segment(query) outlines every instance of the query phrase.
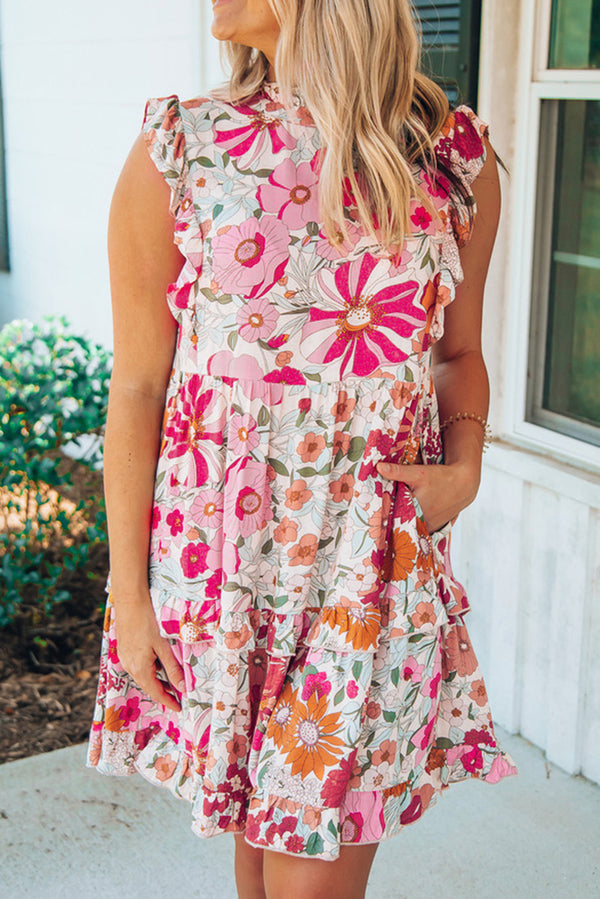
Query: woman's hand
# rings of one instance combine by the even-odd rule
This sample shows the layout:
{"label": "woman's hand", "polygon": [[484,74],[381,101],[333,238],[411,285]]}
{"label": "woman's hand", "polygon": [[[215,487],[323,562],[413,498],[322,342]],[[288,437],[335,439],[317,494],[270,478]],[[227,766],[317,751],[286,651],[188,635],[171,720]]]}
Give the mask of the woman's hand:
{"label": "woman's hand", "polygon": [[384,478],[405,483],[415,495],[422,509],[428,531],[432,533],[440,529],[449,521],[455,519],[460,512],[474,500],[479,486],[480,472],[476,467],[458,462],[450,464],[393,464],[380,462],[377,466],[379,472]]}
{"label": "woman's hand", "polygon": [[121,664],[145,693],[156,702],[176,712],[181,711],[180,703],[166,688],[163,681],[157,676],[157,660],[162,666],[170,683],[180,693],[184,687],[184,680],[182,668],[177,661],[168,640],[161,636],[151,601],[149,596],[129,600],[121,597],[114,605],[117,651]]}

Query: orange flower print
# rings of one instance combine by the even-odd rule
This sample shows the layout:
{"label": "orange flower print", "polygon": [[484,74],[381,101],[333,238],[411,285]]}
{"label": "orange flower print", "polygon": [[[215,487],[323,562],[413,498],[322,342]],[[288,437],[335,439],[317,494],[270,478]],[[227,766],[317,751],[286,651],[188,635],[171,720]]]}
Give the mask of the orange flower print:
{"label": "orange flower print", "polygon": [[425,769],[428,773],[436,769],[442,768],[446,761],[446,754],[444,749],[440,748],[432,747],[429,752],[425,767]]}
{"label": "orange flower print", "polygon": [[443,665],[442,678],[446,679],[450,672],[455,670],[460,677],[469,676],[475,672],[478,666],[478,662],[472,647],[466,628],[462,625],[457,624],[449,629],[445,637],[444,646],[444,652],[442,657]]}
{"label": "orange flower print", "polygon": [[412,614],[411,619],[412,624],[417,628],[422,627],[427,624],[435,624],[437,617],[434,608],[433,603],[423,601],[418,604],[414,613]]}
{"label": "orange flower print", "polygon": [[345,744],[344,740],[337,735],[342,727],[339,713],[327,713],[328,705],[327,695],[318,695],[317,691],[313,691],[305,703],[297,700],[294,706],[289,726],[282,741],[282,749],[286,753],[285,764],[291,764],[292,777],[299,773],[303,779],[311,773],[321,780],[324,776],[325,768],[334,765],[343,751]]}
{"label": "orange flower print", "polygon": [[377,641],[380,630],[381,614],[379,609],[374,606],[368,606],[358,603],[349,603],[342,600],[344,608],[340,609],[339,607],[324,608],[322,612],[322,620],[338,627],[340,631],[345,637],[345,642],[350,643],[354,649],[359,650],[368,649],[377,645]]}
{"label": "orange flower print", "polygon": [[162,782],[164,782],[171,778],[175,770],[177,765],[176,761],[168,754],[166,755],[157,757],[154,761],[154,767],[157,779]]}
{"label": "orange flower print", "polygon": [[285,505],[290,509],[296,511],[302,508],[310,499],[312,495],[312,491],[307,488],[305,479],[296,479],[290,487],[285,490],[286,498]]}
{"label": "orange flower print", "polygon": [[346,501],[350,499],[352,495],[355,480],[353,475],[350,473],[345,473],[338,479],[330,483],[329,487],[330,491],[333,495],[333,502],[339,502]]}
{"label": "orange flower print", "polygon": [[290,520],[286,515],[274,530],[273,537],[276,542],[285,545],[290,542],[295,541],[297,537],[297,533],[298,525],[296,521]]}
{"label": "orange flower print", "polygon": [[104,723],[106,730],[116,732],[125,729],[125,723],[120,713],[121,710],[110,706],[106,708],[105,715],[105,721]]}
{"label": "orange flower print", "polygon": [[347,392],[343,390],[338,395],[337,401],[334,405],[331,410],[335,417],[336,422],[348,421],[356,403],[355,399],[348,398]]}
{"label": "orange flower print", "polygon": [[237,763],[238,758],[243,758],[247,753],[248,748],[246,739],[243,735],[237,734],[231,740],[227,741],[226,746],[228,753],[228,758],[229,764],[233,764]]}
{"label": "orange flower print", "polygon": [[286,553],[290,559],[290,565],[312,565],[316,555],[318,547],[318,539],[315,535],[307,534],[302,537],[299,542],[290,548]]}
{"label": "orange flower print", "polygon": [[324,436],[320,434],[318,435],[313,432],[308,432],[296,449],[303,462],[314,462],[319,456],[326,445],[326,441]]}
{"label": "orange flower print", "polygon": [[393,532],[392,544],[393,556],[391,568],[391,579],[401,581],[406,579],[414,567],[416,554],[416,546],[406,531],[396,528]]}
{"label": "orange flower print", "polygon": [[485,706],[488,700],[486,689],[483,679],[478,679],[480,680],[473,681],[471,686],[472,688],[469,696],[477,705],[481,707]]}
{"label": "orange flower print", "polygon": [[271,715],[268,720],[266,731],[266,737],[272,737],[276,746],[281,747],[286,736],[291,726],[293,709],[297,700],[298,690],[293,690],[289,679],[285,684],[278,699]]}
{"label": "orange flower print", "polygon": [[433,565],[433,548],[431,538],[426,525],[422,519],[417,518],[416,523],[418,536],[417,543],[417,556],[416,565],[419,570],[431,570]]}
{"label": "orange flower print", "polygon": [[397,745],[395,741],[384,740],[377,749],[373,751],[371,761],[372,766],[378,766],[385,763],[392,764],[395,758]]}

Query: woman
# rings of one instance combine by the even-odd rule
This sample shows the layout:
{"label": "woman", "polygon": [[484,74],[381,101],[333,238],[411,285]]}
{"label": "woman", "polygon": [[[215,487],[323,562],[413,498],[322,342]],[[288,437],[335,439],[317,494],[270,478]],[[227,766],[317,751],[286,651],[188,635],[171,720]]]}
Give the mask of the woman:
{"label": "woman", "polygon": [[234,831],[236,880],[240,897],[362,897],[378,842],[418,819],[445,786],[473,775],[494,783],[517,769],[495,741],[484,683],[462,619],[469,605],[449,566],[450,523],[475,497],[479,482],[489,393],[480,340],[483,290],[500,207],[497,167],[484,124],[466,106],[450,112],[443,92],[417,72],[418,46],[408,0],[343,0],[319,4],[286,0],[216,0],[212,34],[224,43],[232,70],[230,84],[185,104],[174,97],[148,102],[144,124],[114,192],[109,240],[115,343],[105,450],[105,477],[111,568],[101,671],[88,763],[109,774],[140,773],[193,803],[194,830],[202,837]]}

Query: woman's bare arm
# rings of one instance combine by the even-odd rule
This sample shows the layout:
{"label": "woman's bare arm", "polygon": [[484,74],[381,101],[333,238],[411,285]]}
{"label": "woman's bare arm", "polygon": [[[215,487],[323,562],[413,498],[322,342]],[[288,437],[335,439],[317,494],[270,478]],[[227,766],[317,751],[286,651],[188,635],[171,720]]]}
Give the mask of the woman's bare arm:
{"label": "woman's bare arm", "polygon": [[151,161],[141,134],[132,148],[116,186],[110,212],[108,242],[114,337],[114,362],[110,386],[104,456],[104,479],[108,524],[112,598],[115,610],[118,655],[123,666],[152,698],[174,709],[179,707],[157,678],[153,660],[158,656],[171,682],[179,686],[181,671],[166,640],[160,637],[150,599],[148,580],[148,555],[154,484],[166,390],[172,365],[177,326],[166,303],[167,286],[177,278],[184,260],[173,242],[173,219],[169,211],[170,189]]}
{"label": "woman's bare arm", "polygon": [[[433,347],[434,378],[441,419],[465,411],[487,418],[489,404],[489,383],[481,347],[482,312],[484,288],[498,225],[500,210],[500,188],[496,160],[490,144],[486,141],[487,151],[486,162],[472,186],[477,206],[471,239],[460,253],[464,279],[457,288],[455,300],[445,311],[444,335]],[[393,465],[385,469],[382,464],[378,467],[382,475],[391,479],[405,482],[417,495],[430,531],[436,530],[470,504],[476,496],[480,480],[483,443],[483,430],[477,422],[470,420],[459,420],[444,431],[444,465]]]}

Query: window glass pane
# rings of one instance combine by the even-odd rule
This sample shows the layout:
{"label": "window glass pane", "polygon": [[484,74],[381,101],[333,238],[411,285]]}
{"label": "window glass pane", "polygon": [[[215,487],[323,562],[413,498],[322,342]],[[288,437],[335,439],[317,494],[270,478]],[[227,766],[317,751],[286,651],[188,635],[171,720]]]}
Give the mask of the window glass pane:
{"label": "window glass pane", "polygon": [[553,0],[549,68],[585,69],[600,67],[600,0]]}
{"label": "window glass pane", "polygon": [[546,349],[543,385],[543,405],[544,409],[583,423],[600,427],[600,101],[569,100],[565,101],[546,101],[557,105],[556,128],[556,162],[554,192],[554,215],[550,262],[550,281]]}

